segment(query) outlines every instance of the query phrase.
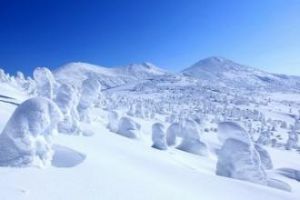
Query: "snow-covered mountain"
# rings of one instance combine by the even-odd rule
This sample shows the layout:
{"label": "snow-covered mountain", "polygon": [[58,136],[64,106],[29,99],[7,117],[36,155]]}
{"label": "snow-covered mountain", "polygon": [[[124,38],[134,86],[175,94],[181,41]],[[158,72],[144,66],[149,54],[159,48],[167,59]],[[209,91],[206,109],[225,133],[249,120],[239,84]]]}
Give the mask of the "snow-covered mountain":
{"label": "snow-covered mountain", "polygon": [[108,68],[91,64],[85,63],[77,62],[75,63],[70,63],[63,66],[54,71],[54,74],[57,80],[65,82],[70,82],[75,85],[80,84],[84,80],[90,77],[96,77],[101,83],[104,88],[109,88],[140,80],[145,80],[150,79],[155,77],[166,76],[170,74],[170,73],[164,70],[157,67],[150,63],[134,64],[122,67]]}
{"label": "snow-covered mountain", "polygon": [[300,77],[291,76],[269,73],[255,68],[240,64],[225,58],[219,57],[210,57],[205,59],[201,60],[190,67],[182,71],[182,74],[186,76],[190,76],[216,84],[220,84],[227,87],[240,88],[255,90],[260,89],[271,89],[275,90],[282,89],[296,89],[300,88]]}
{"label": "snow-covered mountain", "polygon": [[255,91],[262,90],[270,90],[274,91],[281,90],[290,90],[297,91],[300,87],[300,77],[277,74],[266,72],[255,68],[240,64],[225,58],[219,57],[211,57],[201,60],[190,67],[185,69],[179,73],[173,73],[155,66],[151,63],[133,64],[126,66],[110,68],[86,63],[76,62],[67,64],[60,67],[53,72],[58,81],[67,82],[71,83],[75,85],[80,85],[82,81],[89,77],[96,77],[101,82],[103,89],[121,86],[128,84],[134,84],[148,82],[152,80],[172,81],[180,79],[188,79],[192,82],[196,80],[211,87],[222,87]]}

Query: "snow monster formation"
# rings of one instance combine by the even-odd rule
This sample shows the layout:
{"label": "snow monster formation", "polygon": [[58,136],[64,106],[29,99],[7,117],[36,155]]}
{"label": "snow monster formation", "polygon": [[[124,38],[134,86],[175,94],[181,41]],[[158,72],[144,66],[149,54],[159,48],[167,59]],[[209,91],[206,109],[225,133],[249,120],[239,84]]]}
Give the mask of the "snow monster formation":
{"label": "snow monster formation", "polygon": [[268,153],[263,149],[259,146],[255,146],[252,141],[249,134],[240,126],[236,123],[232,122],[221,122],[218,126],[218,137],[221,142],[222,146],[218,153],[218,160],[216,168],[216,175],[242,180],[247,181],[272,187],[284,190],[290,191],[291,189],[289,185],[283,182],[277,180],[269,179],[264,169],[268,169],[272,168],[272,163]]}
{"label": "snow monster formation", "polygon": [[237,124],[232,122],[223,122],[218,125],[219,134],[218,132],[218,137],[222,144],[222,146],[218,154],[218,159],[216,173],[218,175],[233,178],[262,184],[266,184],[267,178],[266,174],[263,170],[259,154],[256,150],[251,141],[250,136],[244,129]]}
{"label": "snow monster formation", "polygon": [[84,80],[81,87],[81,95],[77,109],[79,113],[80,120],[86,122],[90,122],[90,118],[89,113],[90,113],[90,109],[94,107],[97,102],[98,99],[101,92],[101,85],[97,79],[95,78],[89,78],[85,80]]}
{"label": "snow monster formation", "polygon": [[271,131],[269,127],[268,130],[264,131],[261,132],[259,137],[256,142],[257,144],[262,145],[266,145],[264,146],[271,145],[272,141],[271,136]]}
{"label": "snow monster formation", "polygon": [[33,73],[34,80],[36,81],[37,91],[38,96],[44,97],[52,100],[54,97],[56,82],[54,77],[52,73],[48,68],[43,67],[39,67],[35,69]]}
{"label": "snow monster formation", "polygon": [[0,136],[0,166],[12,166],[16,167],[33,166],[43,167],[50,164],[53,156],[52,143],[52,137],[56,129],[57,123],[62,120],[62,115],[57,105],[50,100],[42,97],[35,97],[37,98],[32,98],[22,103],[14,112]]}
{"label": "snow monster formation", "polygon": [[137,123],[130,118],[128,117],[122,117],[119,122],[118,130],[117,133],[123,136],[133,139],[135,139],[139,137],[140,128],[141,128],[140,124]]}
{"label": "snow monster formation", "polygon": [[179,123],[178,122],[174,122],[168,127],[167,131],[166,136],[167,134],[166,138],[168,146],[172,146],[176,145],[176,140],[178,135],[179,136],[181,133],[181,128]]}
{"label": "snow monster formation", "polygon": [[165,129],[163,124],[159,123],[154,123],[152,126],[152,140],[153,144],[152,147],[161,150],[167,150],[168,148],[166,141]]}
{"label": "snow monster formation", "polygon": [[199,131],[197,124],[194,120],[187,119],[183,121],[181,125],[182,138],[182,142],[176,148],[183,151],[194,154],[204,156],[208,155],[208,148],[206,144],[200,140],[200,136]]}
{"label": "snow monster formation", "polygon": [[77,108],[79,101],[79,95],[77,91],[74,87],[67,84],[62,84],[58,89],[56,95],[55,102],[62,112],[64,117],[62,121],[58,124],[58,129],[60,133],[71,134],[73,134],[78,135],[80,132],[80,128],[78,123],[79,119],[79,114],[78,116]]}
{"label": "snow monster formation", "polygon": [[[206,144],[200,140],[200,132],[197,124],[194,120],[188,119],[181,119],[180,122],[175,122],[170,125],[167,130],[166,139],[168,146],[176,146],[177,150],[178,149],[189,153],[205,156],[208,155],[208,148]],[[181,143],[177,146],[176,145],[177,143],[177,138],[182,138],[182,139]]]}
{"label": "snow monster formation", "polygon": [[115,111],[110,111],[108,114],[108,123],[107,128],[112,132],[117,132],[119,127],[119,114]]}
{"label": "snow monster formation", "polygon": [[295,149],[299,148],[299,138],[298,133],[300,129],[300,122],[299,120],[295,120],[295,122],[293,126],[292,126],[290,131],[288,135],[288,139],[286,143],[286,149],[288,150]]}

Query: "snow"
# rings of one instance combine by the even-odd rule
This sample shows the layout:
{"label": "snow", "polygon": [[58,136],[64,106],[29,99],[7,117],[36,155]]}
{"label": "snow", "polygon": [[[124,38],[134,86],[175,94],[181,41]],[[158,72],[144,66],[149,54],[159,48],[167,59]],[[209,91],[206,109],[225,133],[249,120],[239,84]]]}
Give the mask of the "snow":
{"label": "snow", "polygon": [[52,148],[52,136],[57,127],[57,123],[61,120],[62,116],[58,107],[50,100],[40,97],[36,97],[25,101],[15,110],[0,136],[0,166],[14,166],[18,167],[21,166],[34,165],[42,167],[49,164],[51,161],[53,153]]}
{"label": "snow", "polygon": [[54,79],[52,72],[47,68],[43,67],[39,67],[35,69],[33,73],[34,80],[36,81],[37,85],[37,93],[39,96],[51,99],[55,98],[54,97],[54,91],[56,86],[55,77]]}
{"label": "snow", "polygon": [[152,147],[161,150],[167,150],[168,147],[166,142],[166,138],[164,125],[160,123],[156,123],[152,125],[152,139],[153,143]]}
{"label": "snow", "polygon": [[263,88],[275,88],[274,92],[279,89],[283,90],[287,88],[292,89],[297,89],[300,82],[300,78],[299,77],[268,73],[245,65],[239,64],[231,60],[225,58],[219,57],[210,57],[205,59],[201,60],[190,67],[181,72],[185,75],[200,78],[203,80],[212,81],[221,85],[225,85],[227,87],[242,88],[244,89],[259,90]]}
{"label": "snow", "polygon": [[[47,165],[35,164],[20,168],[4,166],[0,167],[0,199],[32,200],[81,199],[175,199],[207,199],[238,200],[242,197],[246,200],[250,199],[295,200],[300,196],[299,174],[300,166],[299,142],[295,136],[299,133],[297,122],[300,114],[300,92],[297,86],[299,78],[272,74],[241,65],[220,57],[214,57],[200,62],[191,69],[181,73],[174,74],[148,63],[136,64],[115,68],[107,68],[85,63],[70,63],[54,71],[50,82],[55,83],[50,97],[55,102],[44,100],[63,112],[63,121],[58,124],[58,134],[52,134],[52,121],[56,125],[56,117],[49,117],[49,124],[40,127],[50,126],[51,137],[48,144],[40,130],[36,139],[30,141],[39,147],[48,146],[51,154]],[[23,81],[21,73],[16,77],[6,75],[5,72],[0,72],[0,132],[2,137],[14,132],[5,128],[11,124],[9,120],[22,106],[18,107],[24,100],[35,98],[44,83],[27,79]],[[29,117],[28,124],[42,123],[44,119],[37,114],[29,114],[35,110],[26,106],[28,112],[21,112],[24,117]],[[33,148],[34,145],[29,148],[38,152],[46,148]],[[11,141],[5,141],[0,147],[9,146]],[[78,113],[83,112],[85,120],[80,120]],[[292,141],[290,148],[286,148],[287,141]],[[1,158],[9,155],[2,151]],[[200,75],[205,71],[206,75]]]}
{"label": "snow", "polygon": [[117,133],[123,136],[130,138],[135,139],[139,137],[140,137],[140,125],[132,119],[129,117],[125,117],[125,116],[120,119]]}

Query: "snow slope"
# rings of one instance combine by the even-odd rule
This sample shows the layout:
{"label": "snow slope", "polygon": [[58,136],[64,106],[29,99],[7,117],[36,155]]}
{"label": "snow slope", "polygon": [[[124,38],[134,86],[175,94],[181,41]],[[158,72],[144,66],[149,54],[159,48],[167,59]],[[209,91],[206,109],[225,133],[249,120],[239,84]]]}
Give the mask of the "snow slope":
{"label": "snow slope", "polygon": [[[268,199],[279,200],[298,199],[300,192],[300,185],[292,180],[288,180],[293,186],[293,192],[291,193],[236,180],[220,177],[214,175],[216,160],[213,154],[209,157],[202,157],[185,153],[175,149],[162,152],[151,147],[149,142],[151,129],[149,122],[140,119],[139,121],[143,126],[143,140],[131,140],[108,131],[105,126],[105,112],[101,109],[95,109],[93,116],[95,120],[89,127],[95,134],[90,137],[59,135],[54,139],[57,145],[53,162],[53,166],[45,169],[33,168],[0,168],[0,198],[4,200],[33,199],[73,199],[138,199],[220,199],[229,200],[240,199],[241,195],[245,199]],[[276,167],[300,168],[300,163],[295,161],[300,157],[298,153],[294,155],[283,151],[272,151],[275,160]],[[0,101],[1,116],[6,121],[15,107]],[[11,90],[6,94],[15,97],[20,95],[18,91]],[[206,135],[205,140],[211,145],[217,140]],[[288,179],[273,171],[274,175],[283,179]],[[2,123],[0,129],[4,129]]]}

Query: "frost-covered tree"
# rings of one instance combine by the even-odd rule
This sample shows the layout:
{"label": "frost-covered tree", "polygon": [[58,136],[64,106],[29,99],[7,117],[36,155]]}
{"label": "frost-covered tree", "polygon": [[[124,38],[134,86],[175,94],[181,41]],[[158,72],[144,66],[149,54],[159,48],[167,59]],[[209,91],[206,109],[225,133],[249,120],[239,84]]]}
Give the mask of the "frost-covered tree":
{"label": "frost-covered tree", "polygon": [[248,181],[261,184],[267,184],[267,176],[262,166],[261,160],[260,156],[258,152],[255,148],[250,138],[250,136],[242,127],[237,124],[233,122],[223,122],[218,124],[218,135],[221,142],[222,146],[218,153],[218,160],[216,170],[216,174],[222,176]]}
{"label": "frost-covered tree", "polygon": [[117,133],[121,135],[129,138],[133,138],[134,139],[139,137],[139,134],[141,126],[136,122],[132,119],[128,117],[122,117],[120,120],[118,129]]}
{"label": "frost-covered tree", "polygon": [[176,140],[178,135],[179,136],[181,133],[181,127],[179,123],[177,122],[175,122],[171,124],[168,128],[166,134],[166,138],[168,146],[172,146],[176,145]]}
{"label": "frost-covered tree", "polygon": [[52,100],[54,97],[56,85],[55,77],[54,79],[52,72],[47,68],[43,67],[39,67],[35,69],[33,73],[34,80],[36,81],[36,85],[37,91],[38,96],[44,97]]}
{"label": "frost-covered tree", "polygon": [[257,139],[256,143],[260,145],[270,145],[272,141],[271,140],[271,129],[269,128],[266,130],[261,132],[258,139]]}
{"label": "frost-covered tree", "polygon": [[238,124],[234,122],[226,121],[228,122],[222,122],[218,124],[218,139],[220,140],[221,144],[224,144],[227,139],[234,139],[249,144],[251,143],[251,138],[249,134]]}
{"label": "frost-covered tree", "polygon": [[166,141],[166,137],[165,128],[163,124],[159,123],[156,123],[152,125],[152,140],[153,144],[152,147],[161,150],[167,150],[168,147]]}
{"label": "frost-covered tree", "polygon": [[22,72],[18,71],[15,78],[17,85],[21,87],[23,90],[27,81],[24,76],[24,74]]}
{"label": "frost-covered tree", "polygon": [[297,124],[296,125],[297,121],[293,127],[292,125],[290,132],[288,134],[288,139],[286,143],[286,148],[287,150],[296,149],[298,147],[299,137],[297,131],[298,127],[299,128]]}
{"label": "frost-covered tree", "polygon": [[118,131],[119,125],[119,116],[118,112],[114,111],[110,111],[108,114],[108,123],[107,128],[111,131],[116,133]]}
{"label": "frost-covered tree", "polygon": [[56,104],[50,100],[42,97],[37,97],[25,101],[17,108],[11,117],[0,136],[0,166],[28,166],[32,165],[41,167],[49,165],[51,162],[53,154],[52,145],[52,137],[56,130],[57,124],[62,119],[62,115]]}
{"label": "frost-covered tree", "polygon": [[78,107],[77,107],[81,121],[84,121],[89,122],[90,120],[90,109],[94,107],[97,102],[98,99],[101,92],[101,86],[99,81],[95,78],[89,78],[85,80],[84,80],[81,87],[81,95]]}
{"label": "frost-covered tree", "polygon": [[73,86],[66,84],[62,84],[57,90],[55,101],[58,106],[62,112],[64,117],[63,121],[61,121],[58,125],[59,132],[67,134],[79,134],[80,132],[80,128],[78,123],[79,117],[77,110],[77,108],[79,100],[79,95],[77,91]]}
{"label": "frost-covered tree", "polygon": [[133,104],[131,104],[127,113],[129,116],[134,116],[135,114],[135,108]]}
{"label": "frost-covered tree", "polygon": [[8,82],[10,78],[8,74],[7,75],[3,69],[0,69],[0,82]]}
{"label": "frost-covered tree", "polygon": [[186,119],[188,120],[184,120],[181,126],[181,130],[183,138],[182,137],[182,141],[177,148],[177,149],[191,153],[199,155],[207,155],[208,153],[208,149],[206,144],[200,140],[199,130],[197,124],[194,120]]}
{"label": "frost-covered tree", "polygon": [[216,175],[237,179],[248,181],[261,184],[267,184],[267,176],[262,167],[259,154],[252,145],[251,145],[239,140],[230,138],[225,141],[218,153],[218,160],[216,170]]}

